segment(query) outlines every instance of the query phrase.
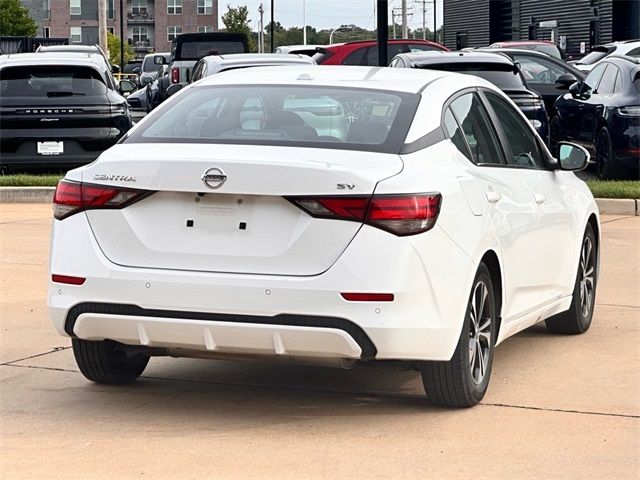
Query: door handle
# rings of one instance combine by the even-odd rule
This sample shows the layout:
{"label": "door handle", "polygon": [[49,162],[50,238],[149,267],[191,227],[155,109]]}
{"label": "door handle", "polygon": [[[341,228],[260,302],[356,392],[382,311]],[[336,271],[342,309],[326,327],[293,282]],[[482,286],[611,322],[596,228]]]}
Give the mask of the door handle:
{"label": "door handle", "polygon": [[492,190],[490,190],[486,192],[486,197],[489,203],[496,203],[501,200],[501,196],[499,193]]}
{"label": "door handle", "polygon": [[539,204],[543,204],[546,200],[546,196],[542,194],[534,194],[534,198],[536,203]]}

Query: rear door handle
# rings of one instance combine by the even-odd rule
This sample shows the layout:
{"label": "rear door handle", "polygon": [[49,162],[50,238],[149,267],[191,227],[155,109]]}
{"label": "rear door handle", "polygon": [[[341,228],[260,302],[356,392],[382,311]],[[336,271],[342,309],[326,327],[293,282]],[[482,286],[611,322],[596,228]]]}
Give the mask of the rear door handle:
{"label": "rear door handle", "polygon": [[496,203],[501,200],[501,196],[499,193],[492,190],[490,190],[486,192],[486,197],[489,203]]}
{"label": "rear door handle", "polygon": [[534,198],[536,203],[539,204],[543,204],[546,200],[546,196],[542,194],[534,194]]}

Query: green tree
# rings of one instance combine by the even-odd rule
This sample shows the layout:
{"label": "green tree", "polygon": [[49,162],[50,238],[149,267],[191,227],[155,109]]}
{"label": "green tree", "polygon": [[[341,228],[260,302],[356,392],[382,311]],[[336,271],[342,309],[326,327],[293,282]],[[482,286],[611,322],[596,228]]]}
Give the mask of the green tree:
{"label": "green tree", "polygon": [[233,8],[229,5],[227,5],[227,11],[221,18],[227,32],[234,33],[241,33],[247,36],[250,51],[255,51],[256,47],[255,42],[250,25],[249,14],[248,8],[245,6],[240,6],[236,8]]}
{"label": "green tree", "polygon": [[25,36],[34,37],[37,32],[37,24],[29,15],[29,11],[21,5],[20,0],[0,0],[0,35],[5,36]]}
{"label": "green tree", "polygon": [[[107,46],[110,63],[118,65],[120,64],[120,45],[121,45],[120,38],[113,34],[109,32],[107,35]],[[125,63],[134,59],[135,59],[135,54],[131,46],[127,43],[125,43],[124,53],[124,57]],[[121,70],[124,66],[120,65]]]}

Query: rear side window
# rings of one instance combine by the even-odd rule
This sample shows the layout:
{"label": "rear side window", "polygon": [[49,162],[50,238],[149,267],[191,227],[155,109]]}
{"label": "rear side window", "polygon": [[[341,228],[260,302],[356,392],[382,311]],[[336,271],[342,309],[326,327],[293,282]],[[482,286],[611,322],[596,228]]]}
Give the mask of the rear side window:
{"label": "rear side window", "polygon": [[87,96],[104,95],[107,91],[107,87],[99,72],[89,67],[71,66],[44,66],[10,67],[0,70],[0,97],[31,97],[50,98],[74,96]]}
{"label": "rear side window", "polygon": [[472,159],[477,165],[490,164],[502,164],[502,157],[496,134],[488,115],[476,93],[470,93],[461,96],[452,102],[450,107],[458,123],[461,127],[472,155]]}
{"label": "rear side window", "polygon": [[211,86],[195,88],[160,107],[163,114],[153,116],[128,138],[126,142],[181,143],[194,143],[295,146],[398,153],[402,146],[419,100],[419,95],[409,93],[336,87],[302,87],[286,85],[236,85],[230,86]]}
{"label": "rear side window", "polygon": [[466,156],[469,160],[474,161],[474,160],[469,150],[464,137],[464,133],[459,125],[449,107],[447,108],[444,115],[444,126],[447,135],[462,154]]}
{"label": "rear side window", "polygon": [[245,53],[245,49],[242,42],[214,41],[197,41],[193,42],[183,42],[177,45],[174,61],[191,61],[198,60],[206,56],[239,53]]}
{"label": "rear side window", "polygon": [[[378,46],[376,43],[375,45],[367,48],[366,53],[365,61],[364,65],[373,66],[378,66],[379,63],[378,58]],[[387,51],[387,57],[388,61],[395,57],[398,53],[408,52],[408,45],[400,44],[389,44]]]}
{"label": "rear side window", "polygon": [[492,93],[486,93],[487,98],[496,115],[498,121],[506,138],[508,154],[507,155],[507,164],[511,166],[534,168],[542,168],[544,165],[541,152],[535,136],[527,124],[515,110],[503,99]]}
{"label": "rear side window", "polygon": [[365,55],[367,52],[367,48],[363,47],[356,50],[351,53],[345,57],[342,63],[344,65],[366,65],[365,60]]}

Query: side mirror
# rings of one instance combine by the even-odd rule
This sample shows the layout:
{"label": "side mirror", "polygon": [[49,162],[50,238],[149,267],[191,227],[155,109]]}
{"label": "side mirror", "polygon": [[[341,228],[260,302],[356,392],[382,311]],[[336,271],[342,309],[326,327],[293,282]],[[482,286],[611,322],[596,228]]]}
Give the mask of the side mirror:
{"label": "side mirror", "polygon": [[558,142],[558,161],[561,170],[572,171],[578,171],[583,170],[587,167],[590,157],[589,153],[582,147],[572,143],[566,142]]}
{"label": "side mirror", "polygon": [[573,74],[567,73],[558,77],[555,82],[559,89],[560,88],[565,89],[565,90],[570,88],[574,83],[577,83],[577,79]]}
{"label": "side mirror", "polygon": [[580,82],[575,82],[569,86],[569,92],[574,98],[579,96],[582,85],[582,83]]}
{"label": "side mirror", "polygon": [[111,68],[112,73],[117,74],[118,72],[119,74],[121,70],[119,65],[115,64],[113,64]]}
{"label": "side mirror", "polygon": [[132,82],[129,80],[124,79],[126,80],[120,80],[119,83],[119,89],[120,93],[124,95],[132,92],[136,90],[136,85]]}
{"label": "side mirror", "polygon": [[167,63],[166,58],[162,55],[155,55],[154,58],[154,64],[157,65],[164,65]]}
{"label": "side mirror", "polygon": [[166,88],[166,95],[168,96],[172,96],[183,88],[183,85],[181,84],[173,84]]}

